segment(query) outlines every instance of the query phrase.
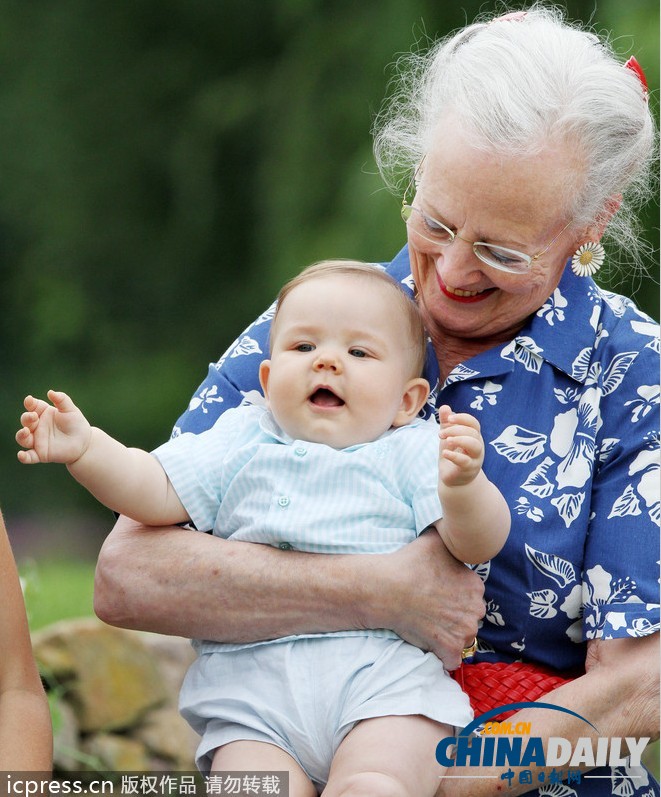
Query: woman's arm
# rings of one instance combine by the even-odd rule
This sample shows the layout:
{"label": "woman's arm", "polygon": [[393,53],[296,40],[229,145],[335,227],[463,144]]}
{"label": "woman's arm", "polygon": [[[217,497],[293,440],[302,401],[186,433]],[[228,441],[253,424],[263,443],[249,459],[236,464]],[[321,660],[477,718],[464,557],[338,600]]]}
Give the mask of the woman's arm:
{"label": "woman's arm", "polygon": [[190,637],[239,642],[267,639],[298,633],[388,627],[416,646],[434,651],[449,669],[459,666],[461,649],[472,641],[484,611],[482,581],[449,554],[437,534],[428,532],[396,553],[379,555],[318,555],[279,550],[269,546],[230,541],[177,527],[149,530],[121,517],[101,549],[96,573],[95,610],[100,618],[111,625]]}
{"label": "woman's arm", "polygon": [[49,772],[52,767],[52,729],[48,704],[33,656],[22,593],[17,572],[3,520],[0,514],[0,771],[19,771]]}
{"label": "woman's arm", "polygon": [[[577,739],[589,736],[596,752],[598,738],[631,737],[637,740],[646,737],[654,740],[659,737],[659,634],[653,634],[643,638],[625,638],[589,641],[585,675],[547,694],[539,701],[570,709],[588,720],[598,729],[598,733],[585,723],[565,713],[542,709],[525,709],[507,719],[513,726],[520,721],[532,722],[531,736],[542,737],[544,750],[549,737],[559,737],[570,741],[574,750]],[[541,768],[532,765],[521,768],[511,767],[514,774],[510,787],[500,777],[509,767],[463,767],[447,772],[468,777],[442,780],[436,797],[487,797],[505,792],[513,797],[530,791],[534,786],[520,784],[518,774],[524,769],[531,770],[533,783],[540,785],[537,776]],[[583,769],[585,774],[587,767],[571,766],[572,770]],[[567,771],[568,765],[557,769]]]}

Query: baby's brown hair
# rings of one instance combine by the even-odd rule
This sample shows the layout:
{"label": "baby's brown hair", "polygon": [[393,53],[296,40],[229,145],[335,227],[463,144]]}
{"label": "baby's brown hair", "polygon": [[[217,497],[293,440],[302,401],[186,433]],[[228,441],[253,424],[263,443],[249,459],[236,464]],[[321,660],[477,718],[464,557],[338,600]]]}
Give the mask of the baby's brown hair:
{"label": "baby's brown hair", "polygon": [[387,273],[376,266],[361,261],[336,259],[320,261],[306,268],[283,286],[278,295],[276,309],[272,322],[271,331],[275,327],[279,310],[289,293],[300,284],[322,277],[337,275],[360,277],[373,280],[387,287],[407,318],[411,341],[414,349],[414,358],[412,364],[412,377],[418,377],[423,373],[427,347],[427,336],[419,309],[414,300]]}

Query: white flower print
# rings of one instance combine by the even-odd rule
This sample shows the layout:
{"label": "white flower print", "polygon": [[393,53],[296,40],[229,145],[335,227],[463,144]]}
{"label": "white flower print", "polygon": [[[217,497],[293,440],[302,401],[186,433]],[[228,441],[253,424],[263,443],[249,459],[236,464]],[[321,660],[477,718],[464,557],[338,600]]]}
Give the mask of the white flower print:
{"label": "white flower print", "polygon": [[561,322],[565,320],[564,308],[568,305],[567,301],[562,295],[558,287],[553,294],[537,313],[537,316],[545,319],[550,326],[554,326],[556,320]]}
{"label": "white flower print", "polygon": [[659,328],[657,324],[647,321],[642,322],[632,321],[631,324],[632,329],[639,334],[650,338],[650,339],[644,348],[649,348],[658,353],[660,349],[660,345]]}
{"label": "white flower print", "polygon": [[541,522],[544,517],[543,512],[537,507],[533,506],[527,498],[523,496],[520,496],[514,508],[517,514],[524,515],[529,519],[535,522]]}
{"label": "white flower print", "polygon": [[201,408],[203,413],[207,414],[209,410],[207,406],[216,403],[221,403],[225,400],[220,396],[216,394],[218,390],[217,385],[213,385],[209,388],[204,388],[199,395],[194,396],[191,400],[188,408],[190,412]]}
{"label": "white flower print", "polygon": [[496,394],[502,390],[502,386],[494,383],[489,380],[486,380],[483,387],[477,386],[473,386],[472,389],[478,393],[478,394],[470,406],[477,411],[482,410],[484,401],[491,406],[495,406],[497,402],[497,396]]}
{"label": "white flower print", "polygon": [[556,555],[537,550],[525,543],[525,548],[526,556],[539,571],[546,576],[552,579],[559,587],[563,588],[578,580],[574,565],[570,562]]}
{"label": "white flower print", "polygon": [[580,382],[584,382],[587,375],[591,360],[592,352],[592,348],[584,348],[579,354],[572,363],[572,372],[571,374],[574,379]]}
{"label": "white flower print", "polygon": [[632,303],[629,300],[622,296],[602,289],[601,294],[616,317],[621,318]]}
{"label": "white flower print", "polygon": [[642,514],[639,500],[634,491],[633,485],[629,484],[623,493],[617,499],[611,509],[608,519],[615,517],[637,516]]}
{"label": "white flower print", "polygon": [[620,438],[603,438],[601,447],[598,452],[598,459],[600,463],[604,462],[610,457],[618,443],[620,442]]}
{"label": "white flower print", "polygon": [[510,425],[502,432],[500,436],[490,443],[499,453],[513,463],[526,463],[542,454],[547,440],[547,436],[516,425]]}
{"label": "white flower print", "polygon": [[597,565],[586,571],[584,577],[582,603],[590,609],[585,621],[586,625],[592,627],[595,631],[588,631],[586,637],[595,639],[605,620],[602,616],[602,607],[613,603],[640,602],[634,594],[637,584],[628,576],[623,579],[617,579],[613,581],[611,573],[607,572],[601,565]]}
{"label": "white flower print", "polygon": [[[652,624],[647,617],[641,617],[639,618],[635,618],[631,624],[631,628],[627,630],[628,635],[634,637],[643,637],[655,632],[659,631],[660,623]],[[610,616],[615,613],[609,613],[608,618],[610,622]],[[647,608],[656,608],[648,605]],[[611,621],[611,625],[615,627]]]}
{"label": "white flower print", "polygon": [[575,403],[578,399],[580,395],[580,390],[573,388],[568,388],[561,390],[554,387],[554,394],[556,398],[560,403],[565,405]]}
{"label": "white flower print", "polygon": [[603,385],[603,394],[608,395],[618,388],[622,382],[625,376],[627,371],[638,355],[638,352],[623,352],[614,357],[606,369]]}
{"label": "white flower print", "polygon": [[596,433],[600,425],[599,410],[599,392],[595,389],[589,389],[584,392],[578,407],[556,416],[550,439],[551,450],[557,455],[564,458],[558,467],[556,482],[561,489],[568,487],[583,487],[591,476],[594,459],[595,446],[594,441]]}
{"label": "white flower print", "polygon": [[530,593],[526,593],[530,599],[529,613],[534,617],[538,619],[549,619],[557,616],[557,610],[553,607],[558,598],[557,594],[552,590],[548,589],[543,589]]}
{"label": "white flower print", "polygon": [[582,593],[582,586],[576,583],[559,608],[571,619],[576,619],[582,617],[582,605],[581,601]]}
{"label": "white flower print", "polygon": [[458,364],[451,372],[446,379],[446,385],[449,385],[455,382],[473,378],[479,374],[479,372],[462,364]]}
{"label": "white flower print", "polygon": [[659,502],[659,474],[661,467],[658,448],[655,446],[639,452],[636,458],[629,468],[629,475],[642,474],[636,488],[648,508],[650,516],[658,524],[661,514]]}
{"label": "white flower print", "polygon": [[578,797],[577,792],[566,784],[562,783],[554,783],[552,784],[547,784],[540,787],[538,792],[541,797]]}
{"label": "white flower print", "polygon": [[523,364],[526,370],[535,373],[540,373],[542,365],[544,361],[541,355],[543,351],[530,337],[520,337],[515,340],[516,345],[513,350],[513,354],[514,360]]}
{"label": "white flower print", "polygon": [[490,571],[491,567],[491,563],[489,559],[489,561],[482,563],[474,565],[469,565],[470,569],[477,573],[483,583],[487,581]]}
{"label": "white flower print", "polygon": [[649,786],[649,778],[646,770],[642,767],[631,767],[628,763],[618,767],[613,767],[612,771],[611,784],[612,795],[616,795],[619,797],[629,797],[635,793],[637,789]]}
{"label": "white flower print", "polygon": [[249,355],[255,353],[262,354],[262,352],[257,341],[245,334],[238,342],[233,349],[230,355],[231,358],[235,358],[240,356]]}
{"label": "white flower print", "polygon": [[598,348],[602,341],[610,337],[608,330],[604,329],[602,325],[598,325],[597,332],[595,339],[595,350]]}
{"label": "white flower print", "polygon": [[553,493],[554,487],[547,475],[549,469],[553,464],[553,459],[546,457],[526,479],[521,486],[523,489],[539,498],[549,498]]}
{"label": "white flower print", "polygon": [[431,388],[429,396],[426,403],[430,408],[431,412],[430,411],[431,416],[436,414],[436,402],[438,394],[439,388],[439,381],[437,380],[432,388]]}
{"label": "white flower print", "polygon": [[505,623],[501,614],[499,605],[490,600],[487,602],[486,607],[485,619],[492,624],[503,627]]}
{"label": "white flower print", "polygon": [[560,516],[564,521],[566,528],[569,528],[576,518],[580,515],[581,509],[585,499],[585,492],[579,493],[566,493],[556,498],[551,500],[551,504],[556,507]]}
{"label": "white flower print", "polygon": [[641,418],[646,416],[654,407],[660,403],[660,398],[661,390],[658,384],[654,385],[643,385],[638,388],[637,393],[642,398],[626,402],[624,406],[633,406],[632,415],[632,422],[637,423]]}

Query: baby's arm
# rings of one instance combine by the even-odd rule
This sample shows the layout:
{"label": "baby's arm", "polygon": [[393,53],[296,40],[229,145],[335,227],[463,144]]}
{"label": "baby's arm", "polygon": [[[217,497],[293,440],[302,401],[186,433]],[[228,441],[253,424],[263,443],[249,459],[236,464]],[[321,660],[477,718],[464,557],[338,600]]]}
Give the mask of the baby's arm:
{"label": "baby's arm", "polygon": [[493,557],[501,550],[507,538],[510,527],[510,515],[506,501],[494,484],[488,480],[482,469],[484,457],[484,442],[480,432],[479,422],[470,414],[453,414],[448,406],[444,404],[439,411],[440,432],[439,475],[439,495],[443,509],[443,517],[436,525],[440,535],[451,553],[459,560],[468,563],[480,563]]}
{"label": "baby's arm", "polygon": [[16,440],[25,450],[18,452],[18,460],[25,464],[53,462],[66,464],[70,473],[103,504],[146,525],[158,525],[178,523],[189,519],[187,514],[159,462],[146,451],[126,447],[99,429],[91,426],[83,414],[65,393],[50,390],[47,395],[52,404],[28,395],[24,401],[26,411],[21,416],[22,427],[16,435]]}

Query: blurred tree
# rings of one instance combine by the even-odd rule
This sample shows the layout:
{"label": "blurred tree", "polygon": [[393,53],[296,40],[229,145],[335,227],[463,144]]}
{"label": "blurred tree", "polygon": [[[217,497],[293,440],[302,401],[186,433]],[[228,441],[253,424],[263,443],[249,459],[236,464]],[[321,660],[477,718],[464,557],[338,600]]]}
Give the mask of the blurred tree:
{"label": "blurred tree", "polygon": [[[63,513],[74,507],[91,509],[97,505],[58,468],[22,468],[15,460],[13,438],[23,394],[55,386],[68,390],[95,421],[126,441],[151,448],[161,441],[207,369],[241,329],[271,301],[282,281],[315,259],[332,256],[387,260],[405,241],[396,199],[383,189],[371,155],[370,126],[386,92],[390,65],[397,54],[460,26],[486,8],[482,0],[468,0],[460,7],[428,0],[247,0],[241,4],[204,0],[141,0],[130,3],[100,3],[89,0],[6,0],[0,6],[0,315],[4,369],[0,400],[0,474],[5,511]],[[636,54],[645,67],[656,104],[658,84],[658,5],[651,1],[575,0],[565,3],[570,16],[615,32],[618,51]],[[658,318],[658,297],[654,284],[647,279],[636,295],[640,304]],[[658,205],[652,205],[643,220],[658,253]]]}

